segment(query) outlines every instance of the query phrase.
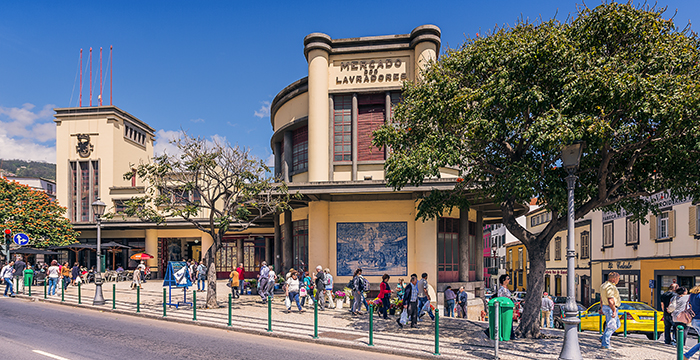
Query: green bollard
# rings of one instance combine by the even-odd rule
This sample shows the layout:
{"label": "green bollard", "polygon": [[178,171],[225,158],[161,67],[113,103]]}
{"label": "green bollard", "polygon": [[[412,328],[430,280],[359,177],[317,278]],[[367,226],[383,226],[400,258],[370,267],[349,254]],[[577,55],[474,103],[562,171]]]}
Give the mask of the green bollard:
{"label": "green bollard", "polygon": [[370,304],[369,307],[369,346],[374,346],[373,341],[373,318],[374,308],[374,304]]}
{"label": "green bollard", "polygon": [[268,327],[267,331],[270,332],[272,332],[272,321],[271,317],[272,313],[271,304],[271,298],[272,297],[268,296]]}
{"label": "green bollard", "polygon": [[602,326],[603,328],[602,324],[602,320],[603,316],[602,314],[599,314],[599,334],[602,334],[603,333]]}
{"label": "green bollard", "polygon": [[678,324],[677,329],[677,333],[676,337],[677,341],[677,359],[679,360],[683,360],[684,358],[684,352],[683,354],[684,346],[684,333],[683,326]]}
{"label": "green bollard", "polygon": [[658,340],[658,314],[655,310],[654,313],[654,341]]}
{"label": "green bollard", "polygon": [[47,299],[47,283],[48,279],[46,277],[44,280],[44,299]]}
{"label": "green bollard", "polygon": [[137,299],[136,304],[137,308],[136,312],[139,313],[140,313],[140,286],[137,286]]}
{"label": "green bollard", "polygon": [[32,296],[31,293],[32,280],[30,279],[29,283],[28,292],[28,296],[30,297]]}
{"label": "green bollard", "polygon": [[[314,334],[313,338],[316,339],[318,338],[318,305],[317,300],[314,300]],[[371,340],[371,336],[370,334],[370,338]],[[371,319],[371,314],[370,317]]]}
{"label": "green bollard", "polygon": [[578,328],[578,332],[582,332],[581,327],[581,313],[582,312],[578,311],[578,317],[579,321]]}
{"label": "green bollard", "polygon": [[81,283],[78,283],[78,304],[79,304],[83,303],[81,301]]}
{"label": "green bollard", "polygon": [[62,284],[59,282],[58,286],[62,287],[61,288],[61,302],[64,302],[64,289],[63,284]]}
{"label": "green bollard", "polygon": [[229,294],[228,297],[228,324],[227,324],[229,327],[232,326],[232,294]]}
{"label": "green bollard", "polygon": [[193,321],[196,321],[196,290],[193,290]]}
{"label": "green bollard", "polygon": [[116,309],[116,284],[113,284],[113,288],[112,305],[112,309]]}
{"label": "green bollard", "polygon": [[624,336],[626,339],[627,335],[627,313],[625,312],[622,313],[623,318],[624,330]]}
{"label": "green bollard", "polygon": [[[437,308],[436,307],[435,316],[435,350],[434,355],[440,355],[439,348],[439,312]],[[498,336],[500,335],[495,335]]]}
{"label": "green bollard", "polygon": [[163,317],[166,317],[166,307],[167,309],[166,302],[166,290],[164,287],[163,292]]}

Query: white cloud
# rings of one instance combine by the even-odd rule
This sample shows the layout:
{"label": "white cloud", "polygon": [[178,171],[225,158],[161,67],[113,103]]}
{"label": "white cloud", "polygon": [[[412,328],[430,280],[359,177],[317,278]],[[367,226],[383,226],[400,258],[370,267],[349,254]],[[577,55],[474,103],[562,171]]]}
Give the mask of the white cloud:
{"label": "white cloud", "polygon": [[254,112],[254,116],[261,118],[265,117],[270,116],[270,102],[268,101],[263,101],[260,109]]}
{"label": "white cloud", "polygon": [[9,137],[4,129],[0,128],[0,159],[14,159],[32,161],[44,161],[50,163],[56,163],[56,151],[55,146],[47,146],[35,143],[28,139],[16,139]]}
{"label": "white cloud", "polygon": [[191,119],[190,121],[194,123],[201,123],[205,122],[205,120],[201,118],[196,118],[198,119]]}
{"label": "white cloud", "polygon": [[55,147],[56,127],[53,121],[53,105],[49,103],[35,113],[35,105],[26,102],[21,108],[15,107],[8,108],[0,106],[0,158],[7,159],[15,159],[39,161],[44,161],[52,163],[56,163],[56,151]]}
{"label": "white cloud", "polygon": [[274,167],[275,163],[275,158],[274,154],[270,154],[267,158],[265,162],[265,164],[269,167]]}
{"label": "white cloud", "polygon": [[173,140],[178,139],[181,133],[180,131],[169,131],[161,129],[156,132],[156,141],[154,147],[154,152],[156,156],[160,156],[164,154],[173,155],[180,155],[181,151],[173,144],[170,142]]}

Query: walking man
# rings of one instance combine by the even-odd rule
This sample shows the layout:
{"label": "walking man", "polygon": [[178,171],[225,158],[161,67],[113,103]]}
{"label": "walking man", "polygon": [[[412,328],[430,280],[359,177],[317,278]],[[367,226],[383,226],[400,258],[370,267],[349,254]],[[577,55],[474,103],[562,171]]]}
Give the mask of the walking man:
{"label": "walking man", "polygon": [[660,297],[661,304],[661,308],[663,313],[664,327],[664,344],[671,345],[675,343],[675,329],[673,329],[673,321],[671,312],[668,311],[669,306],[671,301],[676,294],[675,291],[679,286],[677,283],[672,283],[669,287],[668,291],[663,293]]}
{"label": "walking man", "polygon": [[464,287],[465,286],[461,286],[459,290],[458,296],[457,299],[458,304],[457,307],[459,313],[458,316],[466,319],[467,318],[468,296],[468,295]]}
{"label": "walking man", "polygon": [[[419,289],[417,283],[417,277],[416,273],[411,275],[410,283],[405,287],[405,291],[403,299],[404,309],[406,309],[411,322],[411,328],[414,328],[416,326],[418,315],[418,299]],[[403,328],[403,324],[400,323],[400,318],[396,320],[400,327]]]}
{"label": "walking man", "polygon": [[19,293],[23,293],[23,277],[24,271],[26,267],[26,263],[23,260],[22,256],[17,256],[17,259],[14,264],[14,276],[17,281],[17,287],[16,291]]}
{"label": "walking man", "polygon": [[4,280],[6,287],[4,294],[5,297],[7,297],[9,292],[11,297],[15,297],[15,293],[13,289],[13,283],[12,285],[14,270],[14,261],[10,261],[10,263],[4,266],[0,272],[0,277]]}
{"label": "walking man", "polygon": [[266,261],[262,261],[260,268],[260,272],[258,276],[258,284],[259,294],[261,297],[261,302],[265,304],[267,300],[266,297],[266,293],[265,289],[266,289],[269,278],[269,269],[267,265]]}
{"label": "walking man", "polygon": [[242,296],[245,290],[245,277],[243,263],[239,263],[239,267],[235,269],[238,273],[239,279],[239,292]]}
{"label": "walking man", "polygon": [[554,306],[553,301],[549,297],[547,292],[544,292],[541,302],[541,327],[551,327],[550,316]]}
{"label": "walking man", "polygon": [[333,308],[336,306],[333,302],[333,278],[328,267],[324,269],[325,285],[325,294],[327,298],[327,303],[329,308]]}
{"label": "walking man", "polygon": [[206,287],[207,271],[207,269],[205,265],[204,266],[204,261],[200,261],[200,262],[196,270],[197,272],[197,285],[198,291],[204,291]]}
{"label": "walking man", "polygon": [[316,273],[314,274],[315,290],[315,301],[317,302],[319,310],[324,310],[325,297],[324,292],[325,294],[325,285],[326,287],[325,278],[325,274],[321,265],[316,266]]}
{"label": "walking man", "polygon": [[[417,283],[419,293],[418,304],[419,314],[424,307],[426,303],[429,303],[431,299],[428,292],[428,280],[427,282],[428,274],[423,272],[422,279]],[[427,312],[433,321],[435,317],[429,306]]]}
{"label": "walking man", "polygon": [[608,273],[608,280],[600,286],[601,302],[602,306],[599,312],[601,315],[605,313],[606,319],[606,327],[604,332],[600,339],[601,341],[601,347],[605,349],[610,349],[610,340],[613,333],[619,328],[620,324],[618,317],[618,309],[621,303],[620,296],[616,285],[619,281],[620,275],[615,272]]}

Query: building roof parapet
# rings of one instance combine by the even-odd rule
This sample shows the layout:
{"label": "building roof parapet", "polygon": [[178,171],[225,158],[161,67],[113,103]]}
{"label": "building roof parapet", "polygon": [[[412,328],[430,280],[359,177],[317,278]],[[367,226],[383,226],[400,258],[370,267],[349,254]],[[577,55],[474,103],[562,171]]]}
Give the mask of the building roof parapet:
{"label": "building roof parapet", "polygon": [[99,115],[104,116],[115,115],[123,119],[125,119],[141,127],[152,136],[155,136],[155,130],[146,123],[127,112],[115,106],[97,106],[93,107],[83,107],[61,108],[54,108],[55,114],[55,122],[65,121],[87,115]]}
{"label": "building roof parapet", "polygon": [[274,130],[274,120],[276,113],[283,104],[297,96],[306,92],[308,92],[308,77],[304,77],[294,82],[286,87],[276,95],[271,104],[270,109],[270,118],[271,124]]}

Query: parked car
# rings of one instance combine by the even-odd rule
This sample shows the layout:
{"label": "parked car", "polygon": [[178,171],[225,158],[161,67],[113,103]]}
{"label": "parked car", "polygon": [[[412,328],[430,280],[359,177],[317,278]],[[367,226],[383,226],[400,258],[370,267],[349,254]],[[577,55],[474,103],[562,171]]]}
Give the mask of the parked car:
{"label": "parked car", "polygon": [[[663,317],[663,313],[654,309],[645,303],[628,301],[622,301],[619,311],[620,321],[625,320],[621,317],[626,315],[627,321],[627,333],[638,333],[645,334],[650,340],[654,340],[654,313],[657,312],[657,329],[664,329]],[[586,330],[599,331],[600,321],[601,316],[598,311],[600,310],[600,302],[597,302],[581,314],[581,326],[582,330]],[[623,325],[616,330],[616,334],[623,332]],[[605,329],[605,322],[603,318],[602,324]],[[657,333],[662,334],[663,330]]]}
{"label": "parked car", "polygon": [[[565,303],[555,303],[553,311],[553,324],[555,328],[564,329],[564,324],[562,319],[566,317],[566,313],[563,313],[563,309],[566,304]],[[577,303],[578,312],[582,314],[587,310],[581,303]]]}

